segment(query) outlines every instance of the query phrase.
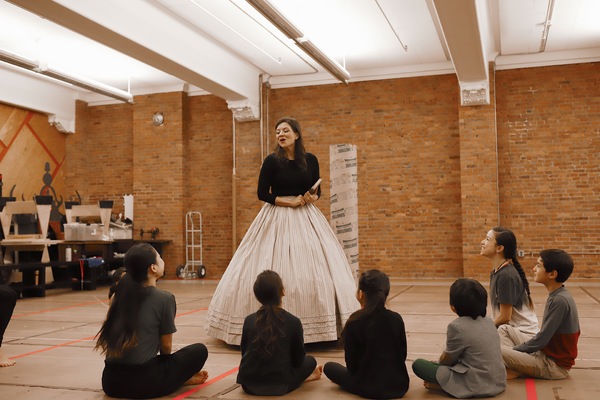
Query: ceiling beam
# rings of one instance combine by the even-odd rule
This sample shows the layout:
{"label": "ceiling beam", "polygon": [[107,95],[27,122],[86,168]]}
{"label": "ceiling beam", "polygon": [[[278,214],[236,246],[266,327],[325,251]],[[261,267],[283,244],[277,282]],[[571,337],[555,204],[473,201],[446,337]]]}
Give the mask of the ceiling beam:
{"label": "ceiling beam", "polygon": [[433,0],[436,12],[460,85],[462,105],[470,105],[489,104],[489,88],[488,61],[485,53],[477,6],[477,0]]}
{"label": "ceiling beam", "polygon": [[139,0],[104,0],[100,2],[85,2],[65,0],[38,0],[34,1],[22,0],[7,0],[11,3],[120,52],[224,99],[231,101],[249,100],[253,102],[258,102],[258,79],[260,72],[256,67],[220,46],[212,40],[153,3]]}
{"label": "ceiling beam", "polygon": [[48,78],[12,65],[8,65],[0,70],[0,79],[2,86],[0,93],[0,101],[26,109],[37,111],[48,115],[49,123],[56,126],[58,130],[64,133],[75,133],[76,103],[77,93],[65,84],[60,83]]}

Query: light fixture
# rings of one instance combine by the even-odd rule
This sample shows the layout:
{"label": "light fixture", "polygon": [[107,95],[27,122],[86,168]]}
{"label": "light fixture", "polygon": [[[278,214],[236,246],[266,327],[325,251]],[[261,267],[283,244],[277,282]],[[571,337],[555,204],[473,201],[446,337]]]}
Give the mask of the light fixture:
{"label": "light fixture", "polygon": [[337,61],[329,57],[316,46],[309,41],[305,39],[303,33],[297,28],[281,13],[267,0],[245,0],[251,5],[276,27],[289,38],[293,40],[299,47],[315,61],[331,74],[343,83],[347,83],[351,77],[347,70],[340,65]]}
{"label": "light fixture", "polygon": [[53,67],[49,67],[41,63],[36,62],[15,54],[0,48],[0,61],[37,73],[41,74],[72,85],[128,103],[133,105],[133,96],[127,92],[86,78],[78,77],[62,71]]}
{"label": "light fixture", "polygon": [[544,52],[545,50],[546,45],[550,27],[551,27],[551,23],[552,15],[554,10],[555,0],[549,0],[548,5],[546,17],[543,25],[542,40],[541,38],[540,48],[539,52]]}
{"label": "light fixture", "polygon": [[164,121],[164,116],[162,112],[157,112],[155,113],[154,114],[152,120],[154,126],[158,126],[163,125]]}

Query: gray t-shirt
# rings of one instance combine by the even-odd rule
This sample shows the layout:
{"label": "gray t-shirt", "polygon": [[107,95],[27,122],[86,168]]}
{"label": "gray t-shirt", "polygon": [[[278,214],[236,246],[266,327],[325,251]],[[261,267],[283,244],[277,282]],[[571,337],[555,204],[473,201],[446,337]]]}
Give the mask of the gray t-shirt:
{"label": "gray t-shirt", "polygon": [[530,336],[535,335],[539,330],[538,319],[534,311],[529,305],[529,299],[520,276],[517,270],[511,263],[496,272],[492,272],[490,276],[490,300],[493,319],[497,318],[500,308],[500,304],[512,304],[513,310],[509,324],[520,331]]}
{"label": "gray t-shirt", "polygon": [[174,333],[176,330],[174,320],[176,312],[176,304],[174,295],[158,288],[150,286],[146,288],[148,292],[147,298],[143,301],[138,318],[138,327],[137,334],[138,342],[135,347],[118,359],[108,359],[109,362],[114,362],[119,364],[136,365],[144,364],[157,356],[160,349],[160,336]]}

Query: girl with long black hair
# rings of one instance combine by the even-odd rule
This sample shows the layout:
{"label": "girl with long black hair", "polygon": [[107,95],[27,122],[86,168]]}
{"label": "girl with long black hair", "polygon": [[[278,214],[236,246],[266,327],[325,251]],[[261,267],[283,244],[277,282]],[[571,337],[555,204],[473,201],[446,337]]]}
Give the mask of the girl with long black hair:
{"label": "girl with long black hair", "polygon": [[321,379],[322,367],[318,366],[314,357],[306,355],[303,338],[303,329],[300,320],[290,313],[281,308],[281,302],[284,295],[284,287],[280,276],[272,270],[265,270],[258,275],[253,287],[254,294],[261,305],[258,311],[248,316],[244,322],[241,343],[242,358],[240,364],[237,381],[247,393],[260,396],[283,395],[296,389],[304,382]]}
{"label": "girl with long black hair", "polygon": [[390,291],[390,282],[388,276],[379,270],[368,270],[362,274],[359,280],[357,297],[363,308],[351,315],[342,334],[344,342],[346,367],[334,362],[327,362],[324,367],[324,372],[327,377],[345,390],[366,398],[383,399],[403,397],[409,386],[409,378],[406,366],[407,346],[405,327],[402,317],[396,312],[386,309],[385,304]]}
{"label": "girl with long black hair", "polygon": [[207,348],[200,343],[189,345],[172,354],[172,336],[176,329],[174,322],[176,311],[175,298],[172,294],[156,287],[157,280],[164,275],[164,262],[155,249],[149,243],[140,243],[129,249],[124,258],[125,274],[120,281],[104,322],[97,336],[96,348],[106,355],[105,366],[102,377],[102,386],[105,393],[112,397],[142,399],[166,396],[185,384],[200,384],[206,381],[208,374],[201,370],[208,356]]}
{"label": "girl with long black hair", "polygon": [[480,254],[489,259],[492,269],[490,275],[490,299],[493,321],[500,330],[502,325],[508,324],[529,337],[533,337],[539,330],[538,320],[534,311],[533,302],[530,295],[529,283],[525,273],[517,257],[517,240],[515,234],[507,228],[498,226],[488,231],[485,238],[481,243],[481,250]]}

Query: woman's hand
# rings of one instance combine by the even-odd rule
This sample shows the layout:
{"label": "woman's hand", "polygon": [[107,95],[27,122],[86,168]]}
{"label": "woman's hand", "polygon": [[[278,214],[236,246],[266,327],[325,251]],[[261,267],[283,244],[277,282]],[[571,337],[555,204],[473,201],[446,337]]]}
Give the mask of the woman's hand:
{"label": "woman's hand", "polygon": [[275,201],[275,205],[279,206],[290,207],[300,207],[305,205],[307,203],[302,195],[297,195],[299,196],[280,196],[276,197]]}
{"label": "woman's hand", "polygon": [[305,204],[313,203],[317,201],[319,197],[318,196],[315,192],[315,194],[311,194],[308,190],[303,196],[303,197]]}
{"label": "woman's hand", "polygon": [[300,207],[305,205],[306,203],[306,202],[303,196],[299,195],[298,196],[294,198],[293,205],[294,203],[293,207]]}

